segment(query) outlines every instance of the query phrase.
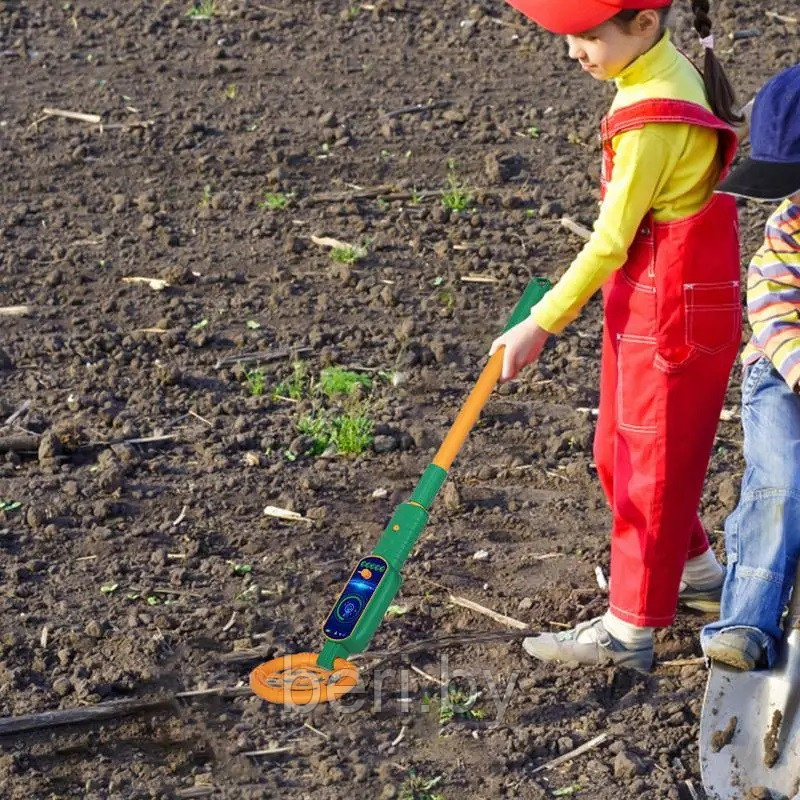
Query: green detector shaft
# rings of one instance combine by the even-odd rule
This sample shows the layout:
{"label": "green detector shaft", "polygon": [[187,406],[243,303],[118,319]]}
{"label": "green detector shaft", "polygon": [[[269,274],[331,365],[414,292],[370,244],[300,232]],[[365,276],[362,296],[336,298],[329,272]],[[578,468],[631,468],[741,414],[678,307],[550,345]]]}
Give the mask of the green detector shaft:
{"label": "green detector shaft", "polygon": [[[446,480],[450,467],[502,373],[502,349],[491,357],[431,464],[427,467],[410,498],[396,508],[372,554],[360,560],[323,625],[326,642],[316,662],[316,666],[325,670],[333,670],[335,660],[347,658],[366,649],[403,583],[401,571],[428,520],[428,513],[436,497]],[[536,278],[530,282],[513,312],[503,332],[523,321],[552,286],[546,279]]]}

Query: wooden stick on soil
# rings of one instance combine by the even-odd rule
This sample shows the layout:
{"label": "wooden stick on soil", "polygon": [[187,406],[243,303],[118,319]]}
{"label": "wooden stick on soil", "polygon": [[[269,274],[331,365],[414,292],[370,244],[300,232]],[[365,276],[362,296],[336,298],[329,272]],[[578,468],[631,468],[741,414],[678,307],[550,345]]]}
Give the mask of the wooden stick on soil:
{"label": "wooden stick on soil", "polygon": [[765,13],[768,18],[788,24],[796,25],[800,24],[800,18],[795,18],[780,14],[774,11],[766,11]]}
{"label": "wooden stick on soil", "polygon": [[488,608],[466,598],[450,594],[449,601],[458,606],[472,610],[489,617],[499,623],[514,628],[522,630],[529,627],[526,623],[494,611]]}
{"label": "wooden stick on soil", "polygon": [[252,694],[249,687],[218,687],[211,689],[182,692],[160,697],[115,701],[111,701],[93,706],[82,707],[43,712],[15,717],[0,717],[0,737],[31,731],[118,718],[135,714],[164,709],[174,705],[176,700],[185,699],[197,699],[214,696],[230,698]]}
{"label": "wooden stick on soil", "polygon": [[25,400],[5,421],[2,427],[7,427],[11,425],[24,413],[30,409],[32,401],[30,400]]}
{"label": "wooden stick on soil", "polygon": [[591,236],[591,231],[578,223],[567,216],[564,216],[560,221],[561,225],[587,241]]}
{"label": "wooden stick on soil", "polygon": [[311,348],[303,347],[305,348],[289,349],[256,353],[251,353],[219,359],[214,365],[214,369],[219,369],[223,366],[238,363],[247,363],[256,362],[267,363],[289,357],[296,358],[309,352]]}
{"label": "wooden stick on soil", "polygon": [[40,438],[38,435],[18,434],[14,434],[8,436],[0,437],[0,452],[38,452]]}
{"label": "wooden stick on soil", "polygon": [[100,115],[52,108],[43,108],[43,114],[47,117],[58,117],[73,120],[96,124],[100,123],[102,119]]}
{"label": "wooden stick on soil", "polygon": [[696,658],[680,659],[661,662],[657,662],[656,666],[665,667],[673,667],[673,668],[689,666],[696,666],[703,665],[706,660],[702,657],[694,657]]}
{"label": "wooden stick on soil", "polygon": [[412,114],[421,113],[429,110],[449,107],[452,103],[448,100],[442,100],[431,102],[411,105],[399,108],[392,111],[386,112],[378,118],[382,120],[406,114]]}
{"label": "wooden stick on soil", "polygon": [[443,687],[447,683],[425,672],[421,669],[412,664],[411,669],[416,673],[427,680]]}
{"label": "wooden stick on soil", "polygon": [[306,728],[316,734],[327,740],[330,740],[330,735],[316,728],[306,721],[302,727]]}
{"label": "wooden stick on soil", "polygon": [[547,770],[571,760],[596,747],[603,743],[608,737],[609,733],[602,733],[590,741],[567,753],[554,759],[549,762],[534,769],[533,774],[537,773],[541,771]]}
{"label": "wooden stick on soil", "polygon": [[0,316],[27,316],[31,311],[31,306],[27,305],[13,305],[11,306],[0,306]]}

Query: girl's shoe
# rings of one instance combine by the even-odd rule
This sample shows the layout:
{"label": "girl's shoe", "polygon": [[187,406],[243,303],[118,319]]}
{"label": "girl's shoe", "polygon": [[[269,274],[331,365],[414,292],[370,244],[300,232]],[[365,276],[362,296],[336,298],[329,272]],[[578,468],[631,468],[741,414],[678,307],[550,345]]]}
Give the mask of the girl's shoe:
{"label": "girl's shoe", "polygon": [[715,587],[707,589],[697,589],[682,581],[679,594],[679,605],[706,613],[719,615],[720,611],[720,607],[721,597],[724,581],[721,581],[719,585]]}
{"label": "girl's shoe", "polygon": [[[654,653],[652,642],[644,648],[630,649],[610,635],[603,624],[602,617],[597,618],[578,624],[575,628],[557,633],[546,633],[524,639],[523,648],[530,655],[542,661],[555,661],[593,665],[615,665],[634,669],[641,672],[649,672],[652,668]],[[594,635],[592,641],[579,641],[579,637],[586,639],[591,636],[590,630]]]}
{"label": "girl's shoe", "polygon": [[764,648],[756,632],[750,629],[741,627],[727,629],[716,633],[704,642],[704,651],[706,656],[713,661],[722,663],[735,669],[743,671],[750,671],[766,663]]}

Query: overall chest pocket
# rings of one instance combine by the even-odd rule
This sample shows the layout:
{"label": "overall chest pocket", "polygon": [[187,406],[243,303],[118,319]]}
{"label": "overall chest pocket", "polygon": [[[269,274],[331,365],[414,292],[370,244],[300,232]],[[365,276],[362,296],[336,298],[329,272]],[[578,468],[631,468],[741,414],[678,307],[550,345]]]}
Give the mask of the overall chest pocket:
{"label": "overall chest pocket", "polygon": [[685,327],[687,344],[705,353],[713,354],[739,343],[741,337],[742,315],[740,284],[737,280],[714,283],[688,283],[683,285]]}

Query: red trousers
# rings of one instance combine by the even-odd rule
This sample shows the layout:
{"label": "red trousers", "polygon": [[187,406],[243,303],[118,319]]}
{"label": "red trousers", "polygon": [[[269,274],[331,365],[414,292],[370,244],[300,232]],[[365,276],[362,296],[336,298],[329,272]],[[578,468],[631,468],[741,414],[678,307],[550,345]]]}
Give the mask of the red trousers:
{"label": "red trousers", "polygon": [[[610,608],[617,617],[640,626],[667,626],[674,620],[682,571],[686,560],[707,551],[709,543],[697,511],[730,373],[741,340],[741,310],[737,213],[734,199],[716,194],[696,215],[670,223],[655,223],[650,214],[641,225],[625,263],[603,287],[605,319],[601,371],[600,409],[595,439],[595,461],[612,513]],[[613,169],[612,136],[651,121],[672,120],[718,128],[721,141],[721,161],[726,170],[735,152],[735,137],[725,125],[699,106],[675,101],[644,101],[604,120],[604,178],[607,182]]]}

